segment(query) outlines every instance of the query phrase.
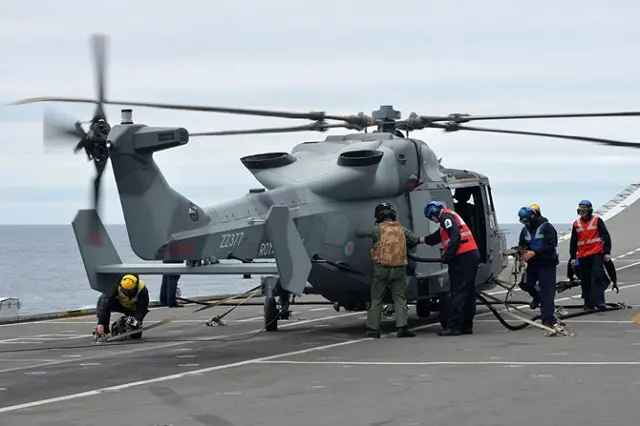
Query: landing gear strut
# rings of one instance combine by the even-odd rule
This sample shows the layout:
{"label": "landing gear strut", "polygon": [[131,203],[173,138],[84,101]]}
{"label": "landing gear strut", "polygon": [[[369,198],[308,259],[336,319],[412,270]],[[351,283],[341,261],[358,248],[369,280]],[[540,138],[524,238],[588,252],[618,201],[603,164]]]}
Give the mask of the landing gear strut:
{"label": "landing gear strut", "polygon": [[445,329],[448,322],[450,303],[450,296],[446,293],[442,293],[437,298],[418,300],[416,302],[416,314],[421,318],[428,318],[432,312],[437,312],[439,321],[442,328]]}
{"label": "landing gear strut", "polygon": [[291,318],[291,312],[290,308],[291,300],[291,294],[282,288],[278,277],[270,276],[262,278],[262,291],[264,298],[264,322],[266,331],[277,331],[278,327],[278,319],[287,320]]}

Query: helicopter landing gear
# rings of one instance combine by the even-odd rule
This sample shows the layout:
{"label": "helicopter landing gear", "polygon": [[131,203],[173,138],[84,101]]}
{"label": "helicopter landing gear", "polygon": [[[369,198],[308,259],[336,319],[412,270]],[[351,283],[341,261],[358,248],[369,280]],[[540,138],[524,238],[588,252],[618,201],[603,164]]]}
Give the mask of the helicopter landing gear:
{"label": "helicopter landing gear", "polygon": [[264,297],[264,313],[265,331],[277,331],[278,327],[278,321],[280,313],[278,309],[276,299],[273,297]]}
{"label": "helicopter landing gear", "polygon": [[429,318],[432,311],[437,311],[437,307],[433,300],[416,300],[416,313],[419,318]]}
{"label": "helicopter landing gear", "polygon": [[278,320],[287,320],[291,318],[291,312],[290,308],[291,300],[291,294],[281,287],[279,278],[275,276],[262,277],[262,291],[264,298],[264,317],[265,331],[278,331]]}
{"label": "helicopter landing gear", "polygon": [[291,301],[290,298],[290,294],[285,292],[286,293],[278,297],[278,304],[280,307],[280,319],[285,320],[286,320],[290,319],[291,315],[290,305]]}
{"label": "helicopter landing gear", "polygon": [[368,311],[370,307],[370,302],[356,302],[350,301],[345,304],[341,302],[337,302],[333,303],[333,307],[336,312],[340,312],[341,307],[346,311],[355,312]]}

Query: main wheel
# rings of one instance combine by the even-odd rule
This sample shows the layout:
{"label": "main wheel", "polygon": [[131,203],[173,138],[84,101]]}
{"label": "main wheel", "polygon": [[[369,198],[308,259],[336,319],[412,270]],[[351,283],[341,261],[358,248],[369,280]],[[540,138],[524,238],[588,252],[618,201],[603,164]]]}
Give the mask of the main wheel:
{"label": "main wheel", "polygon": [[444,294],[439,297],[438,304],[439,321],[442,328],[445,329],[447,328],[450,310],[451,301],[448,294]]}
{"label": "main wheel", "polygon": [[277,307],[276,299],[273,297],[265,297],[264,302],[264,309],[265,331],[277,331],[278,327],[278,318],[280,313]]}
{"label": "main wheel", "polygon": [[431,310],[430,304],[428,300],[417,300],[416,303],[416,313],[418,317],[423,318],[427,318],[430,316]]}

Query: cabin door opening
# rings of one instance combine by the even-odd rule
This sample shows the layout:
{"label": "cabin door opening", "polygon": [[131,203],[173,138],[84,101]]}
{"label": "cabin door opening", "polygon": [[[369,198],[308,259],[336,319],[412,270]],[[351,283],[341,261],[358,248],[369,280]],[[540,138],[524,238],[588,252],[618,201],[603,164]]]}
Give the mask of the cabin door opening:
{"label": "cabin door opening", "polygon": [[454,209],[469,227],[474,237],[479,249],[481,262],[486,264],[487,256],[486,211],[480,186],[469,186],[457,188],[453,191],[454,205]]}

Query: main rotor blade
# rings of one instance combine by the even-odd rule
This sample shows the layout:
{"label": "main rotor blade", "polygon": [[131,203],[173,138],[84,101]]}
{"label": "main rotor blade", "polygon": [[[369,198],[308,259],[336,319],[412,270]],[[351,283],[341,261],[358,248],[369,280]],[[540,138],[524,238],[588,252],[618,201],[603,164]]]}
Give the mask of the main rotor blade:
{"label": "main rotor blade", "polygon": [[45,102],[58,102],[81,103],[86,103],[101,104],[98,100],[86,98],[78,98],[56,97],[31,97],[12,102],[6,105],[12,106],[15,105],[20,105],[36,103]]}
{"label": "main rotor blade", "polygon": [[[301,113],[297,112],[278,111],[272,110],[250,109],[226,107],[171,104],[163,103],[122,101],[116,100],[113,101],[105,99],[102,104],[145,107],[154,108],[191,111],[222,113],[244,115],[291,119],[326,120],[333,120],[342,121],[349,124],[365,127],[375,125],[374,121],[371,117],[361,114],[345,116],[329,115],[322,111]],[[34,97],[13,102],[8,105],[18,105],[42,102],[59,102],[88,103],[101,104],[100,100],[83,98],[61,97]]]}
{"label": "main rotor blade", "polygon": [[279,118],[298,119],[306,119],[315,121],[328,119],[344,121],[352,119],[352,116],[341,116],[327,115],[324,111],[300,112],[293,112],[257,109],[249,109],[229,107],[188,105],[171,104],[163,103],[141,102],[116,101],[106,101],[107,104],[147,107],[166,109],[171,109],[193,111],[209,112],[259,116]]}
{"label": "main rotor blade", "polygon": [[249,129],[243,130],[235,130],[221,131],[207,132],[189,133],[189,137],[198,136],[218,136],[229,135],[252,134],[284,133],[308,131],[325,131],[330,128],[348,128],[355,129],[356,126],[337,124],[330,124],[319,122],[306,125],[290,127],[270,128]]}
{"label": "main rotor blade", "polygon": [[434,123],[428,127],[440,128],[448,132],[454,132],[460,130],[484,132],[510,134],[524,135],[548,137],[596,143],[611,146],[634,148],[640,148],[640,143],[621,141],[599,138],[588,137],[573,135],[568,135],[548,133],[522,131],[484,128],[462,126],[454,123],[449,125]]}
{"label": "main rotor blade", "polygon": [[103,104],[105,100],[105,86],[107,37],[101,34],[93,34],[91,38],[91,45],[96,75],[97,97],[98,104],[94,115],[94,119],[102,119],[106,120]]}
{"label": "main rotor blade", "polygon": [[624,112],[587,113],[548,114],[532,114],[510,115],[489,115],[477,116],[455,113],[445,117],[439,117],[423,116],[422,118],[430,122],[445,121],[459,123],[463,123],[472,121],[489,120],[527,119],[567,118],[607,117],[631,117],[640,116],[640,111],[628,111]]}

